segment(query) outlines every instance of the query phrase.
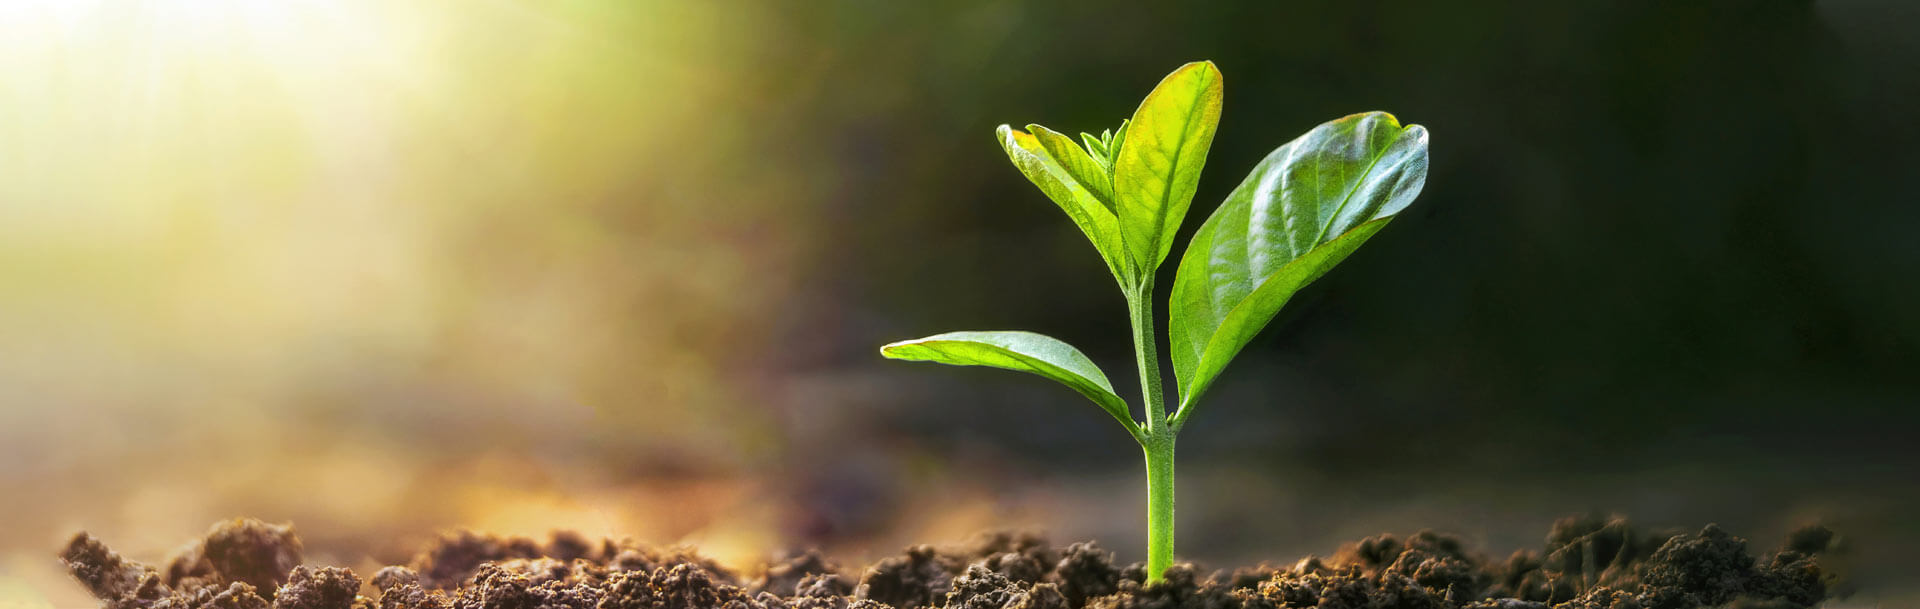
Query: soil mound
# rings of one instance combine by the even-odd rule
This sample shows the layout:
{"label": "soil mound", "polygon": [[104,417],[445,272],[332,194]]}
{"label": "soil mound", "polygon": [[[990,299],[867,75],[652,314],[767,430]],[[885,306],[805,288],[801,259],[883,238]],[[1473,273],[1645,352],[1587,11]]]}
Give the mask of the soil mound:
{"label": "soil mound", "polygon": [[60,557],[77,579],[109,609],[1288,609],[1683,609],[1713,607],[1752,609],[1809,609],[1827,598],[1833,578],[1816,562],[1833,544],[1833,533],[1817,526],[1793,532],[1786,547],[1756,559],[1745,541],[1711,525],[1697,532],[1642,529],[1621,518],[1564,518],[1552,528],[1541,551],[1518,551],[1502,562],[1471,552],[1456,538],[1426,530],[1404,538],[1384,534],[1351,544],[1330,558],[1307,557],[1288,567],[1263,566],[1205,573],[1191,564],[1175,565],[1161,584],[1146,586],[1142,564],[1117,565],[1110,554],[1091,542],[1058,547],[1030,534],[994,533],[959,547],[915,546],[858,571],[843,570],[813,551],[769,564],[758,577],[746,579],[686,549],[661,549],[561,532],[544,541],[461,532],[442,536],[406,565],[385,567],[366,580],[348,569],[305,565],[292,527],[243,519],[216,524],[204,539],[171,559],[164,570],[124,559],[86,532],[75,536]]}

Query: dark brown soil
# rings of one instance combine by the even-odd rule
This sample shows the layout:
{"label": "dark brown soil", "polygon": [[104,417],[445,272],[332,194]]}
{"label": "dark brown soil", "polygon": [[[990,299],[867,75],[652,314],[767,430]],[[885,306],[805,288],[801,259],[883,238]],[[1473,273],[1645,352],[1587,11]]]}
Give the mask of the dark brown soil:
{"label": "dark brown soil", "polygon": [[561,533],[544,542],[461,532],[444,536],[404,566],[385,567],[366,580],[347,569],[302,565],[300,542],[289,527],[239,519],[214,526],[205,539],[172,559],[164,570],[123,559],[94,537],[78,533],[61,556],[75,577],[110,609],[1172,609],[1684,609],[1700,607],[1780,609],[1813,607],[1828,596],[1832,577],[1816,563],[1835,541],[1832,532],[1815,526],[1792,533],[1786,547],[1756,560],[1743,540],[1711,525],[1694,533],[1642,529],[1618,518],[1580,517],[1556,522],[1541,551],[1522,551],[1495,561],[1465,549],[1457,538],[1425,531],[1403,538],[1386,535],[1360,540],[1327,559],[1308,557],[1286,568],[1265,566],[1207,573],[1187,564],[1173,566],[1163,584],[1144,586],[1142,565],[1116,565],[1111,554],[1088,542],[1058,548],[1031,534],[992,534],[958,549],[916,546],[861,570],[844,570],[812,551],[776,562],[747,579],[695,554]]}

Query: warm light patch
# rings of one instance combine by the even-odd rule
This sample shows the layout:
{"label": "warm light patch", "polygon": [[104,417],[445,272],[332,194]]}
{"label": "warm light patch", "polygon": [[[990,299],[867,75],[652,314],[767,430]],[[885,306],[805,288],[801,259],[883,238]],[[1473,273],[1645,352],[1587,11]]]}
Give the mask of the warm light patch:
{"label": "warm light patch", "polygon": [[[765,152],[740,116],[755,87],[753,17],[719,15],[701,3],[594,0],[0,0],[0,405],[0,497],[34,496],[0,523],[0,556],[59,607],[87,602],[47,556],[76,529],[88,528],[142,559],[156,561],[215,521],[242,515],[294,523],[315,556],[399,555],[450,526],[542,534],[556,527],[669,542],[710,526],[740,497],[743,437],[764,436],[767,417],[740,416],[756,371],[733,339],[767,334],[811,219],[776,170],[743,182],[730,161]],[[659,483],[659,463],[698,463]]]}

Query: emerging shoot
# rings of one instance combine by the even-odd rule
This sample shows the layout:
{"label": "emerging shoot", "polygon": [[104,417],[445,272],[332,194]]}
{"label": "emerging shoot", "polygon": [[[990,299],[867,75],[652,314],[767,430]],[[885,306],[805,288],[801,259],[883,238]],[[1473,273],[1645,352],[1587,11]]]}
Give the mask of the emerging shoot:
{"label": "emerging shoot", "polygon": [[1077,349],[1057,339],[1021,331],[956,332],[885,345],[881,354],[894,359],[995,367],[1032,373],[1063,383],[1107,411],[1144,449],[1148,482],[1148,583],[1158,582],[1174,560],[1174,440],[1200,398],[1235,355],[1250,342],[1296,292],[1338,264],[1410,204],[1425,184],[1429,136],[1421,125],[1403,125],[1384,111],[1356,114],[1325,123],[1271,152],[1213,213],[1193,237],[1179,263],[1171,293],[1168,335],[1177,399],[1170,413],[1163,388],[1152,298],[1156,272],[1166,258],[1196,190],[1222,107],[1222,75],[1210,61],[1185,64],[1160,82],[1129,119],[1097,136],[1083,133],[1079,141],[1036,124],[1022,131],[1002,125],[996,135],[1014,165],[1069,216],[1096,248],[1119,285],[1128,307],[1141,383],[1144,423],[1114,390],[1105,374]]}

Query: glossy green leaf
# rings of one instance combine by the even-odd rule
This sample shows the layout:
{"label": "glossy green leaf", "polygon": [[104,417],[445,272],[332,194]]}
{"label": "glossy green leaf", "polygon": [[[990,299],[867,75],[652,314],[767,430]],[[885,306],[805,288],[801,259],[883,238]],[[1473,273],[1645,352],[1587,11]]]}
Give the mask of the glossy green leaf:
{"label": "glossy green leaf", "polygon": [[1012,162],[1024,175],[1061,208],[1092,242],[1116,278],[1130,277],[1130,266],[1123,247],[1116,215],[1053,157],[1034,135],[1003,125],[997,129],[998,139]]}
{"label": "glossy green leaf", "polygon": [[1109,213],[1113,213],[1111,174],[1084,149],[1067,136],[1040,125],[1028,125],[1028,131],[1056,163],[1070,176],[1097,199]]}
{"label": "glossy green leaf", "polygon": [[1269,154],[1199,229],[1179,265],[1170,305],[1170,348],[1182,402],[1175,421],[1185,420],[1193,403],[1238,352],[1272,319],[1294,293],[1335,266],[1412,202],[1425,183],[1428,161],[1428,133],[1419,125],[1402,126],[1391,114],[1377,112],[1353,115],[1323,124]]}
{"label": "glossy green leaf", "polygon": [[914,340],[897,342],[883,346],[880,351],[885,357],[913,361],[925,361],[956,365],[987,366],[1036,374],[1064,384],[1088,398],[1119,421],[1136,439],[1142,435],[1124,400],[1117,396],[1106,376],[1080,351],[1064,342],[1041,334],[1021,331],[972,331],[947,333]]}
{"label": "glossy green leaf", "polygon": [[1141,104],[1122,133],[1115,135],[1118,148],[1113,164],[1114,194],[1123,242],[1139,271],[1150,275],[1168,255],[1172,241],[1190,205],[1220,117],[1224,79],[1211,62],[1188,63],[1163,79]]}

